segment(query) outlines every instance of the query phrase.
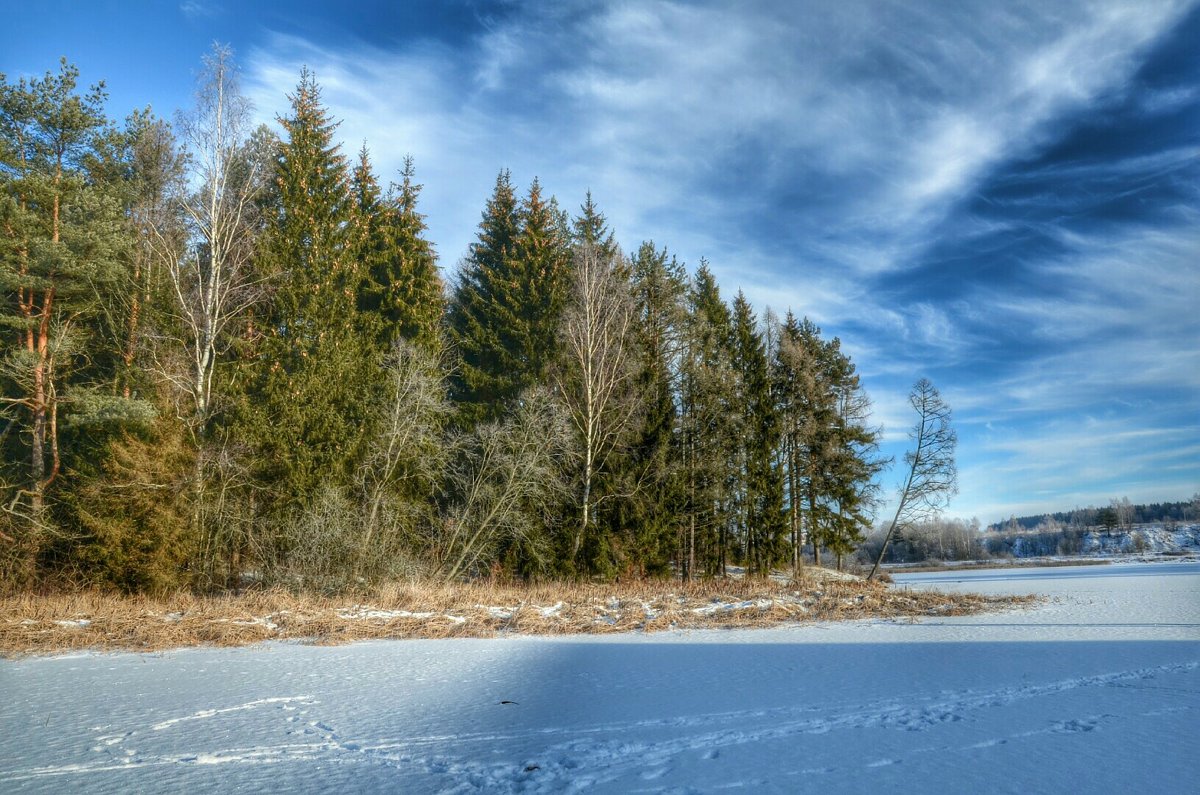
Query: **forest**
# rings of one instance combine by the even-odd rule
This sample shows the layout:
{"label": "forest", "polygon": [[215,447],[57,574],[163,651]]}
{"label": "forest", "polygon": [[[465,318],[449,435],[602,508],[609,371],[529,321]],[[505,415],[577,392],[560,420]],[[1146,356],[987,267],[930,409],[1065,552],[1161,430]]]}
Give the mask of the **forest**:
{"label": "forest", "polygon": [[625,253],[590,193],[569,212],[536,181],[522,187],[501,169],[468,253],[450,273],[427,238],[414,161],[385,186],[366,149],[346,155],[314,74],[302,72],[277,132],[254,124],[230,52],[217,46],[205,61],[192,108],[169,123],[145,109],[118,122],[106,116],[104,86],[85,88],[68,60],[41,78],[0,81],[0,352],[0,586],[10,591],[85,585],[124,593],[217,592],[260,585],[338,593],[393,580],[711,577],[741,566],[750,574],[841,558],[856,549],[874,518],[877,476],[887,465],[856,368],[840,344],[804,317],[756,313],[744,295],[723,296],[706,261],[691,270],[654,241]]}

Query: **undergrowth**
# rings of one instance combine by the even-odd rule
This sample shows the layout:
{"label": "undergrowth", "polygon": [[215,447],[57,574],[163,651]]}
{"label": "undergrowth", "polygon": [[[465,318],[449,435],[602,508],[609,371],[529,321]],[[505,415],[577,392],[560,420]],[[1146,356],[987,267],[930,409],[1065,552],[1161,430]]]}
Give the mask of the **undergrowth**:
{"label": "undergrowth", "polygon": [[963,615],[1030,604],[1036,597],[997,596],[905,590],[856,579],[838,579],[810,569],[801,580],[715,579],[692,583],[650,581],[610,584],[549,583],[532,585],[392,583],[360,597],[331,597],[274,590],[208,597],[182,593],[167,597],[125,596],[89,591],[43,595],[21,594],[0,598],[0,655],[51,654],[83,649],[152,651],[197,645],[240,646],[268,640],[291,640],[320,644],[336,644],[368,639],[488,637],[504,633],[539,635],[587,634],[703,628],[754,628],[789,623],[875,618],[889,619]]}

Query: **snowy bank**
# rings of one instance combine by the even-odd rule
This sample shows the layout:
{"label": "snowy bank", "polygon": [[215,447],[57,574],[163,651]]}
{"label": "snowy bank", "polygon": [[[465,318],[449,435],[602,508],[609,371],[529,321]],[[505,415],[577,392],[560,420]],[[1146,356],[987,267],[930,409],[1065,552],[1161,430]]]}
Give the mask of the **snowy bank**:
{"label": "snowy bank", "polygon": [[733,788],[762,792],[1133,792],[1152,782],[1155,793],[1194,792],[1194,756],[1189,745],[1200,712],[1200,565],[1186,564],[903,575],[897,579],[913,592],[967,590],[998,594],[1039,592],[1054,597],[1031,610],[990,615],[785,626],[766,630],[699,631],[594,636],[382,641],[332,647],[268,644],[239,649],[190,649],[161,654],[94,654],[0,662],[0,790],[41,792],[296,791],[406,792],[709,792]]}

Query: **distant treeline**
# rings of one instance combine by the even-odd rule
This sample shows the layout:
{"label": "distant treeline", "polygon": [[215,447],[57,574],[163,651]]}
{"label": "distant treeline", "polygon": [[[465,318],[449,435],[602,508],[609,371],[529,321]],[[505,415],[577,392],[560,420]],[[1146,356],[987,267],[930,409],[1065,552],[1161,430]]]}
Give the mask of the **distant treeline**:
{"label": "distant treeline", "polygon": [[[1031,528],[1016,524],[981,532],[977,520],[938,518],[905,527],[889,546],[884,561],[892,563],[977,560],[993,558],[1084,555],[1101,553],[1171,551],[1176,546],[1194,548],[1200,545],[1200,514],[1195,510],[1197,503],[1187,502],[1183,517],[1176,520],[1170,512],[1161,518],[1122,524],[1118,517],[1107,524],[1098,522],[1083,524],[1088,515],[1081,512],[1068,512],[1059,516],[1074,516],[1076,523],[1062,522],[1049,515],[1044,516]],[[877,530],[860,547],[857,554],[861,564],[873,561],[882,544],[883,530]],[[1106,511],[1118,512],[1114,508],[1090,509],[1097,516]],[[1140,524],[1154,524],[1154,528],[1136,527]]]}
{"label": "distant treeline", "polygon": [[1111,506],[1078,508],[1069,511],[1017,517],[989,525],[985,530],[992,532],[1014,530],[1033,530],[1052,521],[1057,524],[1075,527],[1089,527],[1103,525],[1104,511],[1113,510],[1122,520],[1127,514],[1129,523],[1140,524],[1155,522],[1179,522],[1200,520],[1200,501],[1195,497],[1190,500],[1171,502],[1143,504],[1131,504],[1126,500],[1113,500]]}
{"label": "distant treeline", "polygon": [[808,319],[756,315],[742,293],[727,303],[706,263],[690,271],[652,241],[623,254],[590,194],[572,217],[535,180],[522,195],[501,170],[468,254],[445,284],[418,205],[421,191],[410,159],[391,187],[382,187],[365,146],[353,161],[343,156],[315,77],[304,71],[276,132],[252,125],[228,51],[217,48],[206,63],[193,110],[172,125],[142,111],[117,124],[105,115],[103,88],[80,90],[74,67],[16,82],[0,79],[0,588],[74,583],[134,591],[237,588],[253,582],[323,590],[368,587],[393,578],[706,576],[737,563],[758,574],[828,551],[839,557],[854,550],[873,515],[874,477],[884,465],[866,397],[849,356]]}

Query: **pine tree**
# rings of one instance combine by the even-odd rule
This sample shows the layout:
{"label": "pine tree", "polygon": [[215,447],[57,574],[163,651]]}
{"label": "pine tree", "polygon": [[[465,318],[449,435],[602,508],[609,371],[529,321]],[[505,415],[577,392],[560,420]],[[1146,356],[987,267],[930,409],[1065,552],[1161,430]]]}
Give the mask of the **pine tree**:
{"label": "pine tree", "polygon": [[[120,211],[120,195],[94,168],[107,121],[103,112],[104,92],[102,83],[81,94],[77,92],[78,70],[63,60],[58,73],[11,84],[0,74],[0,293],[4,295],[0,318],[8,340],[0,366],[0,413],[9,415],[0,444],[5,444],[5,473],[19,485],[21,498],[10,504],[26,514],[29,532],[44,526],[47,491],[63,472],[62,408],[72,397],[70,384],[78,384],[81,347],[120,281],[128,248],[125,223]],[[118,418],[128,409],[116,397],[90,402],[98,410]]]}

